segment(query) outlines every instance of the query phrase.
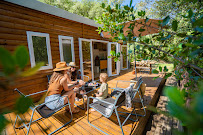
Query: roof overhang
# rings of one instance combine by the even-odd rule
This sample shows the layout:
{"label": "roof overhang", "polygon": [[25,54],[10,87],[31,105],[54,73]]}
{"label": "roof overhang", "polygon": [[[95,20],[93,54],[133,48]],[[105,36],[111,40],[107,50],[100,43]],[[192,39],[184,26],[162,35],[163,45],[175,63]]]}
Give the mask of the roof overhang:
{"label": "roof overhang", "polygon": [[36,0],[3,0],[14,4],[15,4],[32,9],[46,13],[60,17],[74,21],[85,24],[96,27],[101,27],[101,25],[96,23],[95,21],[78,15],[76,14],[71,13],[69,12],[56,7],[43,3]]}

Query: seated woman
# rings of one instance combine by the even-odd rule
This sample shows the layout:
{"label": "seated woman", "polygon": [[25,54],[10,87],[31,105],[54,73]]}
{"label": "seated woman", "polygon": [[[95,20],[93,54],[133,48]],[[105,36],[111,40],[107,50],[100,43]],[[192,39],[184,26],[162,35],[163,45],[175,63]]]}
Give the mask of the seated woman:
{"label": "seated woman", "polygon": [[[75,85],[69,86],[68,87],[67,80],[68,76],[67,73],[68,69],[70,69],[71,68],[66,65],[66,62],[59,62],[56,64],[56,68],[53,70],[54,72],[51,77],[49,83],[47,94],[47,96],[45,99],[46,106],[51,109],[56,109],[62,106],[67,103],[69,98],[72,113],[77,113],[80,111],[76,108],[74,108],[75,96],[74,91],[73,93],[73,88],[79,85],[78,83],[73,84]],[[69,111],[69,106],[66,106],[66,111]],[[65,92],[61,93],[63,89],[64,91]],[[50,103],[46,103],[49,102],[51,102]],[[52,102],[49,101],[54,101]]]}
{"label": "seated woman", "polygon": [[[68,74],[69,78],[68,76],[67,80],[69,84],[73,84],[77,82],[79,83],[79,86],[81,86],[85,84],[86,83],[82,80],[77,80],[78,73],[76,69],[77,66],[76,66],[75,62],[70,62],[69,65],[71,68],[67,71],[69,71]],[[75,86],[74,91],[78,91],[79,89],[80,88],[76,87]]]}

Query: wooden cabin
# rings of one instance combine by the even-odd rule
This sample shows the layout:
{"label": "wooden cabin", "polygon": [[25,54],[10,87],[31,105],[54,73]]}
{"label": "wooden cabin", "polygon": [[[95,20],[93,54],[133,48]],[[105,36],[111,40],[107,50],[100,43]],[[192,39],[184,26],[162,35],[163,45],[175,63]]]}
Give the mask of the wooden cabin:
{"label": "wooden cabin", "polygon": [[[124,51],[127,55],[127,46],[123,45],[122,47],[117,43],[113,43],[108,39],[104,39],[96,30],[99,25],[92,20],[86,18],[40,2],[35,0],[4,0],[0,2],[0,46],[5,48],[12,52],[14,51],[17,46],[22,45],[26,46],[28,49],[30,57],[30,62],[27,67],[33,67],[38,61],[44,61],[45,65],[40,70],[37,74],[29,77],[19,78],[15,80],[15,84],[7,90],[1,89],[0,100],[0,110],[12,107],[19,94],[13,91],[14,88],[17,88],[25,94],[31,93],[47,89],[47,75],[52,74],[52,70],[55,68],[55,64],[60,61],[66,61],[68,63],[74,60],[79,67],[78,70],[80,70],[82,75],[89,76],[87,77],[81,78],[85,80],[90,79],[97,80],[100,72],[106,72],[110,76],[119,75],[120,71],[128,68],[128,59],[123,57],[122,57],[121,61],[115,62],[110,58],[109,59],[111,49],[117,51],[115,52]],[[42,96],[33,97],[36,102]]]}

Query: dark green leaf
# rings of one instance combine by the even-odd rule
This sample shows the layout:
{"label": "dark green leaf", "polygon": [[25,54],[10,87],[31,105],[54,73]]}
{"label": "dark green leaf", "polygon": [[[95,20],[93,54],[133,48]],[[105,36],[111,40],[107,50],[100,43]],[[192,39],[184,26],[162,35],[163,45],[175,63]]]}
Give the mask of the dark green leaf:
{"label": "dark green leaf", "polygon": [[203,33],[203,28],[197,27],[196,26],[195,30],[200,32]]}
{"label": "dark green leaf", "polygon": [[201,80],[199,83],[199,90],[195,95],[196,98],[194,98],[194,102],[193,106],[194,104],[194,108],[198,113],[199,111],[199,114],[203,115],[203,105],[202,107],[203,103],[203,99],[202,101],[203,97],[203,84]]}
{"label": "dark green leaf", "polygon": [[165,65],[163,71],[166,72],[168,71],[167,67]]}
{"label": "dark green leaf", "polygon": [[17,47],[17,49],[15,51],[15,55],[16,63],[22,70],[28,63],[29,59],[29,55],[27,50],[25,46],[21,46]]}
{"label": "dark green leaf", "polygon": [[203,26],[203,18],[196,20],[193,24],[194,27],[199,26]]}
{"label": "dark green leaf", "polygon": [[160,72],[155,69],[154,70],[153,68],[152,73],[157,74]]}
{"label": "dark green leaf", "polygon": [[155,54],[155,50],[152,50],[152,53]]}
{"label": "dark green leaf", "polygon": [[162,26],[164,26],[169,22],[170,18],[170,16],[166,16],[168,17],[165,17],[162,23]]}
{"label": "dark green leaf", "polygon": [[176,31],[178,26],[178,23],[175,19],[172,23],[172,28],[175,32]]}
{"label": "dark green leaf", "polygon": [[29,108],[32,104],[33,103],[31,99],[28,97],[21,96],[21,97],[17,99],[15,106],[16,113],[19,114],[24,114]]}
{"label": "dark green leaf", "polygon": [[202,54],[203,50],[202,48],[198,48],[200,49],[197,49],[191,52],[189,55],[193,58],[200,54]]}
{"label": "dark green leaf", "polygon": [[102,8],[105,8],[105,4],[103,2],[102,4]]}
{"label": "dark green leaf", "polygon": [[153,80],[157,79],[158,78],[160,77],[158,76],[156,77],[154,77]]}
{"label": "dark green leaf", "polygon": [[162,72],[162,68],[163,67],[159,66],[159,71]]}
{"label": "dark green leaf", "polygon": [[130,9],[126,4],[124,7],[125,10],[129,10]]}
{"label": "dark green leaf", "polygon": [[149,18],[146,17],[145,22],[146,24],[148,22]]}
{"label": "dark green leaf", "polygon": [[182,37],[186,37],[187,35],[187,33],[178,33],[177,36]]}
{"label": "dark green leaf", "polygon": [[198,45],[203,45],[203,40],[197,40],[193,42],[193,44]]}
{"label": "dark green leaf", "polygon": [[41,66],[44,66],[44,62],[39,62],[41,63],[36,63],[38,64],[34,67],[28,70],[23,72],[21,75],[22,76],[27,77],[25,76],[30,76],[34,74],[39,70]]}
{"label": "dark green leaf", "polygon": [[15,72],[15,60],[9,51],[1,47],[0,48],[0,64],[2,65],[4,73],[7,75],[9,75]]}
{"label": "dark green leaf", "polygon": [[133,0],[130,0],[130,8],[132,5]]}
{"label": "dark green leaf", "polygon": [[2,133],[2,132],[6,126],[9,122],[4,116],[3,114],[0,114],[0,133]]}
{"label": "dark green leaf", "polygon": [[138,16],[142,16],[142,13],[140,12],[138,12]]}
{"label": "dark green leaf", "polygon": [[116,8],[118,11],[119,6],[120,5],[116,4]]}
{"label": "dark green leaf", "polygon": [[146,11],[145,13],[145,11],[140,11],[142,12],[142,16],[145,16]]}
{"label": "dark green leaf", "polygon": [[172,73],[166,73],[165,78],[166,79],[172,75]]}
{"label": "dark green leaf", "polygon": [[109,4],[108,7],[106,9],[109,13],[111,10],[111,8]]}
{"label": "dark green leaf", "polygon": [[137,31],[142,32],[146,30],[141,28]]}
{"label": "dark green leaf", "polygon": [[170,100],[180,106],[183,106],[185,102],[184,99],[184,95],[181,91],[176,88],[178,87],[166,87],[164,90],[164,94],[169,97]]}
{"label": "dark green leaf", "polygon": [[193,11],[190,9],[188,12],[188,16],[190,19],[193,15]]}

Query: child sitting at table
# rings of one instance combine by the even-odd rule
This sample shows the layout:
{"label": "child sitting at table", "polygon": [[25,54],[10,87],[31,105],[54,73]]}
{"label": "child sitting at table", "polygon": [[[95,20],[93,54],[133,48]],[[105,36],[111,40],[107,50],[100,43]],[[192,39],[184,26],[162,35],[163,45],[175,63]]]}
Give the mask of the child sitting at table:
{"label": "child sitting at table", "polygon": [[[104,100],[103,99],[107,98],[108,94],[108,86],[107,82],[108,76],[106,73],[101,73],[100,76],[100,82],[102,82],[101,86],[100,87],[100,88],[97,93],[95,93],[96,98],[100,99]],[[96,102],[97,100],[98,99],[94,99],[93,102]],[[91,111],[96,111],[93,109],[91,109]]]}

